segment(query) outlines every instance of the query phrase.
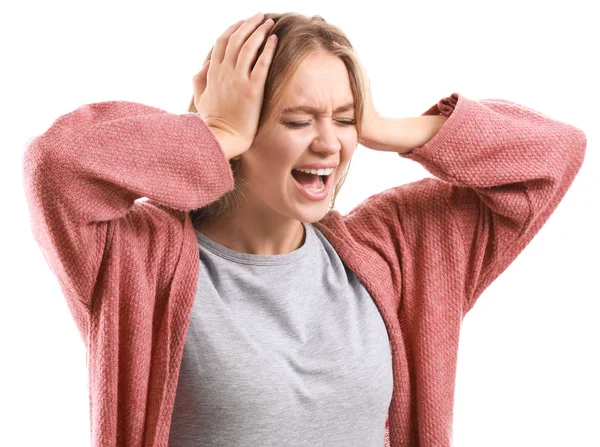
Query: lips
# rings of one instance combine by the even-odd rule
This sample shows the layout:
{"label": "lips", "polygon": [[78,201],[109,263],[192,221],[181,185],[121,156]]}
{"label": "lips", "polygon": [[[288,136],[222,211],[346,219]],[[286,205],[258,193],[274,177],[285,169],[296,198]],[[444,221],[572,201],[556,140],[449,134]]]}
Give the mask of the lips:
{"label": "lips", "polygon": [[323,191],[316,193],[308,189],[301,183],[292,175],[293,181],[301,194],[308,199],[312,201],[321,201],[328,197],[330,190],[332,182],[333,181],[329,178],[333,176],[331,175],[327,176],[324,186]]}
{"label": "lips", "polygon": [[294,167],[293,169],[319,169],[336,168],[338,165],[338,163],[312,163],[314,164],[310,164],[299,166]]}
{"label": "lips", "polygon": [[335,167],[334,169],[330,174],[326,175],[312,174],[297,170],[295,167],[291,172],[292,177],[294,177],[297,181],[301,179],[302,176],[307,175],[312,175],[312,176],[316,175],[322,179],[323,183],[327,184],[327,181],[328,183],[330,177],[336,172],[336,171]]}

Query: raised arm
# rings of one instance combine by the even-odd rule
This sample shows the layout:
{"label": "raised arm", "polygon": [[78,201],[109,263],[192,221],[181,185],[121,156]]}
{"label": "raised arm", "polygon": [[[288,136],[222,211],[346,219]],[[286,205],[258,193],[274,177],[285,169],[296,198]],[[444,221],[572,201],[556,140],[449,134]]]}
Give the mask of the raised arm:
{"label": "raised arm", "polygon": [[[49,265],[57,277],[73,311],[80,314],[90,305],[96,278],[106,244],[109,225],[134,210],[136,199],[147,197],[169,208],[185,211],[205,206],[233,188],[233,178],[229,164],[217,140],[200,116],[194,113],[174,114],[143,104],[121,101],[110,101],[85,105],[58,118],[46,132],[30,141],[24,155],[24,185],[31,218],[32,231]],[[164,215],[146,207],[144,219],[161,219]]]}
{"label": "raised arm", "polygon": [[[395,269],[400,269],[399,261],[405,262],[403,268],[422,273],[415,281],[426,281],[425,272],[436,272],[437,280],[444,274],[446,299],[455,299],[464,316],[488,285],[503,272],[532,239],[556,208],[572,183],[583,162],[586,144],[585,134],[574,126],[558,121],[524,106],[505,100],[472,100],[455,93],[431,107],[423,115],[442,114],[449,117],[434,135],[423,145],[398,155],[418,162],[434,176],[390,189],[370,197],[349,213],[346,219],[349,226],[369,223],[369,228],[377,235],[368,239]],[[404,284],[405,290],[427,290],[428,284]],[[460,297],[451,295],[453,290],[460,290]]]}

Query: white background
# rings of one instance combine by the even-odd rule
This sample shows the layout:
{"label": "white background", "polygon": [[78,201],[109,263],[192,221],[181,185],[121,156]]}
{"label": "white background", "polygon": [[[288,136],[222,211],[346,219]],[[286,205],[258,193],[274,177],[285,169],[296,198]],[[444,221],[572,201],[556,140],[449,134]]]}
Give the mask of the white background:
{"label": "white background", "polygon": [[[562,203],[523,253],[483,294],[463,322],[459,351],[454,416],[454,447],[600,446],[599,364],[600,314],[598,211],[600,190],[598,145],[599,89],[597,16],[587,1],[420,2],[386,2],[264,1],[245,4],[222,1],[104,2],[39,1],[3,2],[0,12],[1,78],[1,177],[4,205],[2,216],[0,264],[3,287],[0,315],[1,366],[0,371],[0,446],[89,446],[88,389],[84,347],[57,283],[32,236],[22,183],[22,157],[27,139],[45,131],[55,118],[85,103],[109,100],[133,100],[176,113],[184,113],[192,94],[191,79],[219,35],[232,23],[258,12],[293,12],[321,16],[345,30],[369,74],[376,108],[386,117],[418,116],[440,99],[456,91],[471,99],[500,98],[520,103],[585,130],[588,140],[585,163]],[[335,208],[344,214],[367,197],[383,190],[431,175],[416,162],[359,146]]]}

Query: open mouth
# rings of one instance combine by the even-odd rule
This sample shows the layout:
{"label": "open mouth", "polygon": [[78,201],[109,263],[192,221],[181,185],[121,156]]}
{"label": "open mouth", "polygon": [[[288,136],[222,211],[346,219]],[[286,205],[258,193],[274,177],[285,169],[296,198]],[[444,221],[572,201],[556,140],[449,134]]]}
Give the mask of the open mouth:
{"label": "open mouth", "polygon": [[320,191],[326,186],[329,179],[333,173],[328,175],[321,175],[304,172],[293,169],[291,173],[295,180],[301,185],[308,190],[316,191]]}

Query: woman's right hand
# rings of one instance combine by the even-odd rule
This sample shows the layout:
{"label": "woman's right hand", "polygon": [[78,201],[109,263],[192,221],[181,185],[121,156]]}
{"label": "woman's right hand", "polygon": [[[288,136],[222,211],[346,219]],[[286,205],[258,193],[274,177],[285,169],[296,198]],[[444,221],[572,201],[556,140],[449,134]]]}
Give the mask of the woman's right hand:
{"label": "woman's right hand", "polygon": [[194,92],[194,103],[198,113],[212,130],[223,149],[228,159],[235,157],[243,153],[251,146],[257,131],[263,100],[265,82],[276,47],[276,35],[271,36],[252,70],[252,65],[256,59],[257,52],[274,23],[271,19],[259,26],[265,16],[261,14],[231,25],[217,40],[212,52],[211,58],[193,78]]}

